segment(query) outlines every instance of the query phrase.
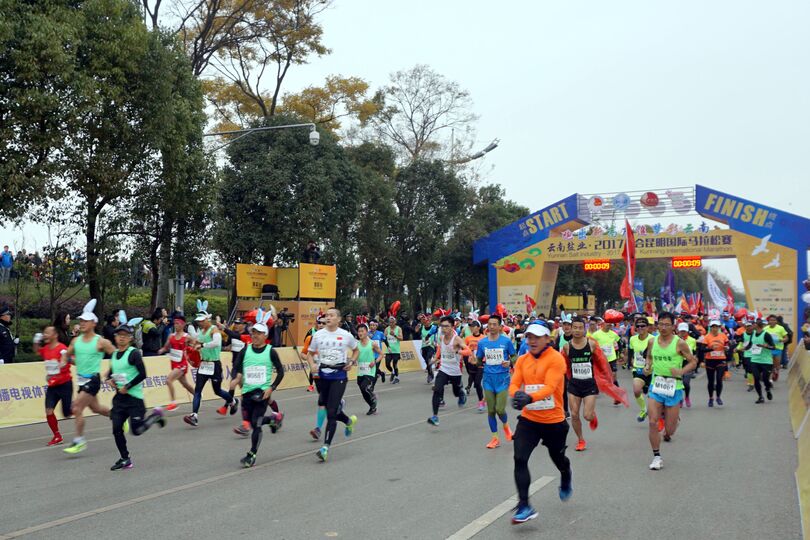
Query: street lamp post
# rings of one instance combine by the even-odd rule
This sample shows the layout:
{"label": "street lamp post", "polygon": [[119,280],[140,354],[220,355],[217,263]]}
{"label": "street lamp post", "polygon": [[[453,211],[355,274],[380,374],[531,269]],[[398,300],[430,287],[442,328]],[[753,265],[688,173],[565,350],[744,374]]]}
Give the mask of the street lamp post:
{"label": "street lamp post", "polygon": [[473,154],[466,156],[458,158],[447,160],[446,162],[453,165],[461,165],[480,158],[484,156],[484,155],[498,147],[500,141],[496,137],[489,145],[483,149]]}
{"label": "street lamp post", "polygon": [[297,124],[274,126],[269,126],[237,130],[215,132],[203,134],[203,137],[209,137],[231,135],[239,135],[213,150],[215,152],[252,133],[272,130],[294,128],[302,128],[306,127],[310,128],[309,143],[314,146],[318,146],[320,139],[320,135],[314,123]]}

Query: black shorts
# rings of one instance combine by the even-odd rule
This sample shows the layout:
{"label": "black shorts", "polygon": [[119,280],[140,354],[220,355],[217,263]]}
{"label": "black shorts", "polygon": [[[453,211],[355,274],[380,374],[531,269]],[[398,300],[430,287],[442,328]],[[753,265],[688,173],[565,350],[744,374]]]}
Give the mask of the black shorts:
{"label": "black shorts", "polygon": [[400,354],[402,353],[386,353],[386,360],[392,361],[396,360],[400,360]]}
{"label": "black shorts", "polygon": [[89,381],[82,385],[78,389],[78,393],[84,392],[92,396],[96,396],[100,390],[101,386],[100,374],[97,373],[91,377]]}
{"label": "black shorts", "polygon": [[644,382],[643,391],[644,394],[647,394],[652,380],[652,375],[646,375],[641,371],[634,371],[633,376],[634,379],[642,380]]}
{"label": "black shorts", "polygon": [[117,421],[121,423],[127,418],[131,418],[137,420],[142,420],[146,414],[145,404],[143,400],[128,394],[122,394],[116,393],[112,401],[112,405],[110,415],[111,420],[115,423]]}
{"label": "black shorts", "polygon": [[616,373],[618,369],[617,368],[617,360],[614,360],[609,362],[610,368],[612,372]]}
{"label": "black shorts", "polygon": [[45,405],[46,409],[55,409],[57,404],[61,401],[62,405],[63,416],[67,418],[71,416],[71,411],[73,386],[71,381],[58,385],[48,387],[45,394]]}
{"label": "black shorts", "polygon": [[568,387],[567,389],[568,393],[576,397],[582,398],[593,395],[598,395],[599,391],[596,383],[594,379],[571,379],[568,383]]}
{"label": "black shorts", "polygon": [[707,370],[725,369],[727,367],[726,360],[713,360],[705,359],[705,366]]}

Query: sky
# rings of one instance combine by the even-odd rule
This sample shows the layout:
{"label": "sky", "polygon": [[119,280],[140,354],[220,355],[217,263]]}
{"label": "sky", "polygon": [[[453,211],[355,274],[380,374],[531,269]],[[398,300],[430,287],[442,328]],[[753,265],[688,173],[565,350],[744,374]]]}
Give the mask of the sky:
{"label": "sky", "polygon": [[[810,31],[810,2],[782,0],[768,2],[743,0],[625,1],[516,1],[505,3],[475,0],[412,0],[408,3],[373,0],[338,0],[323,14],[324,42],[333,53],[291,69],[284,89],[289,92],[320,83],[330,74],[362,77],[375,89],[384,85],[392,72],[424,63],[469,91],[478,116],[476,150],[498,137],[501,145],[483,159],[486,181],[501,184],[509,197],[534,211],[575,192],[590,193],[658,189],[699,183],[800,215],[810,216],[810,201],[806,188],[810,183]],[[739,284],[739,273],[733,260],[711,263]],[[27,226],[27,238],[44,238],[44,234]],[[0,229],[4,244],[11,231]]]}

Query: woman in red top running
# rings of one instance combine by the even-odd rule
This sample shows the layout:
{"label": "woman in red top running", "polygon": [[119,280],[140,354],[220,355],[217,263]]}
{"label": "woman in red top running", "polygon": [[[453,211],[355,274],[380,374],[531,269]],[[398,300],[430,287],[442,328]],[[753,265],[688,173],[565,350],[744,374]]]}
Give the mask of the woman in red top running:
{"label": "woman in red top running", "polygon": [[53,433],[53,437],[47,446],[59,445],[63,440],[58,428],[58,422],[54,413],[57,405],[61,400],[62,406],[62,413],[64,418],[69,418],[71,414],[73,388],[70,364],[63,359],[62,354],[68,348],[59,341],[59,334],[54,326],[46,326],[42,333],[34,336],[34,352],[39,354],[44,362],[46,373],[47,388],[45,396],[46,417],[48,425]]}
{"label": "woman in red top running", "polygon": [[174,382],[178,381],[190,394],[194,395],[194,389],[187,380],[186,375],[188,371],[188,364],[186,356],[187,343],[190,339],[189,335],[185,331],[186,321],[184,315],[178,313],[173,316],[174,332],[170,334],[165,344],[158,352],[158,354],[164,354],[168,353],[171,363],[171,370],[167,378],[167,386],[171,401],[166,408],[169,411],[175,410],[177,406],[174,387]]}

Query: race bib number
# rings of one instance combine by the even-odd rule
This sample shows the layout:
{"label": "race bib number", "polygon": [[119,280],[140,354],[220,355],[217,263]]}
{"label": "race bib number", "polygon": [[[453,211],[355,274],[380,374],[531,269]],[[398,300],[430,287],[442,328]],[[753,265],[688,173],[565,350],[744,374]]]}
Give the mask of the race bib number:
{"label": "race bib number", "polygon": [[710,353],[708,354],[709,358],[714,359],[718,359],[723,360],[727,357],[726,356],[724,351],[719,351],[713,350],[708,352]]}
{"label": "race bib number", "polygon": [[49,360],[44,362],[47,375],[52,376],[57,375],[60,371],[59,362],[55,360]]}
{"label": "race bib number", "polygon": [[753,355],[757,355],[761,354],[762,350],[762,347],[757,345],[752,345],[750,352]]}
{"label": "race bib number", "polygon": [[[539,401],[535,401],[526,406],[525,409],[532,410],[549,410],[554,409],[555,404],[553,395]],[[545,386],[542,384],[536,384],[534,385],[525,385],[525,392],[528,394],[533,394]]]}
{"label": "race bib number", "polygon": [[601,345],[600,348],[605,356],[608,359],[612,357],[614,352],[614,349],[612,345]]}
{"label": "race bib number", "polygon": [[267,370],[266,366],[246,366],[245,369],[245,380],[246,384],[251,385],[264,385],[267,381]]}
{"label": "race bib number", "polygon": [[388,341],[392,343],[395,343],[399,341],[396,335],[392,334],[389,334],[388,337]]}
{"label": "race bib number", "polygon": [[176,362],[180,362],[182,360],[183,352],[182,350],[178,349],[170,349],[168,355],[172,361]]}
{"label": "race bib number", "polygon": [[646,365],[646,359],[642,353],[635,352],[634,359],[633,367],[637,369],[643,369]]}
{"label": "race bib number", "polygon": [[667,397],[672,397],[675,395],[676,385],[676,379],[671,377],[655,376],[653,384],[653,391],[658,394]]}
{"label": "race bib number", "polygon": [[445,353],[443,352],[441,356],[441,362],[444,364],[449,364],[455,361],[456,361],[456,355],[452,353]]}
{"label": "race bib number", "polygon": [[368,363],[370,364],[358,364],[358,376],[370,376],[371,374],[372,364]]}
{"label": "race bib number", "polygon": [[320,363],[328,366],[332,365],[336,365],[345,362],[345,358],[341,350],[335,349],[328,349],[323,351],[319,352],[319,359]]}
{"label": "race bib number", "polygon": [[113,372],[112,377],[115,383],[119,386],[123,386],[128,383],[127,379],[126,374],[122,373],[114,373]]}
{"label": "race bib number", "polygon": [[207,376],[214,375],[215,369],[214,362],[209,361],[205,361],[201,363],[197,373],[201,375],[205,375]]}
{"label": "race bib number", "polygon": [[486,364],[492,366],[499,366],[505,361],[504,357],[504,353],[503,349],[485,349],[485,356]]}
{"label": "race bib number", "polygon": [[592,366],[591,362],[573,362],[572,365],[572,375],[574,379],[582,380],[586,379],[590,379],[593,377]]}

